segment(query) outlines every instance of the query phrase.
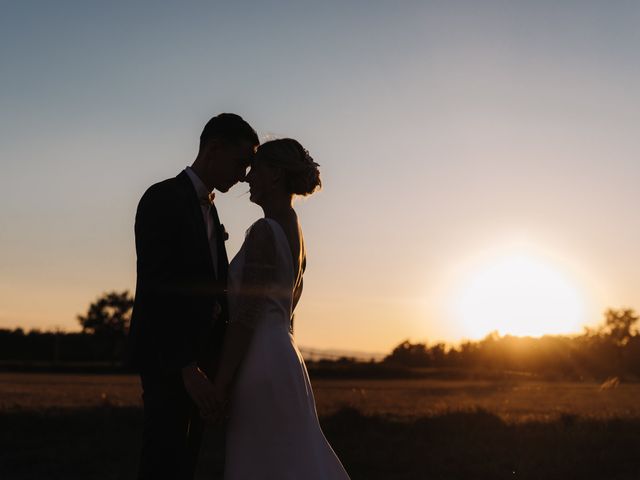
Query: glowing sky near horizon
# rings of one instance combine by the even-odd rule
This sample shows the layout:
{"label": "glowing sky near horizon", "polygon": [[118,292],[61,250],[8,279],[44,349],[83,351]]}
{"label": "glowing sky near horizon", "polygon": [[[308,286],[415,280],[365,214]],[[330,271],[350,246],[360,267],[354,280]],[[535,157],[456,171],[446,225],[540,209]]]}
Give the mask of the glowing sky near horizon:
{"label": "glowing sky near horizon", "polygon": [[[574,296],[580,306],[568,312],[567,329],[599,322],[605,307],[640,307],[640,226],[638,220],[640,76],[640,4],[633,2],[566,1],[408,2],[265,2],[37,1],[1,2],[0,35],[0,328],[78,328],[75,316],[103,291],[135,288],[133,219],[138,198],[150,184],[176,174],[194,159],[199,132],[209,117],[224,110],[242,114],[260,134],[299,138],[321,165],[325,190],[298,204],[309,254],[304,296],[297,315],[297,339],[302,346],[385,352],[401,341],[454,341],[483,334],[462,319],[450,305],[479,305],[467,292],[491,268],[501,270],[493,285],[475,288],[499,306],[504,275],[556,279],[566,294],[558,302],[568,309]],[[242,184],[217,200],[230,237],[229,254],[238,250],[245,228],[262,213],[248,201]],[[514,270],[501,264],[516,238],[539,262]],[[483,318],[488,333],[497,326]]]}

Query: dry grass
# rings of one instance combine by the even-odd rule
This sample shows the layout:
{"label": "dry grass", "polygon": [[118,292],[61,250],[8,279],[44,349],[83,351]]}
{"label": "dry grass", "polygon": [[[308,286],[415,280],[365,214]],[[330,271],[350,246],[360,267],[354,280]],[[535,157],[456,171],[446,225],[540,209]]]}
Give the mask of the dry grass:
{"label": "dry grass", "polygon": [[[319,379],[313,381],[314,389],[319,415],[329,415],[345,407],[355,408],[366,415],[381,415],[394,417],[411,418],[434,416],[452,412],[479,409],[496,415],[506,422],[539,421],[552,421],[564,415],[574,415],[598,419],[621,418],[640,418],[640,384],[620,384],[617,388],[603,389],[596,383],[515,381],[401,380],[335,380]],[[108,406],[141,407],[139,381],[135,375],[89,375],[0,373],[0,409],[5,411]]]}
{"label": "dry grass", "polygon": [[510,423],[526,421],[552,421],[563,415],[569,414],[600,419],[619,418],[640,418],[640,384],[623,384],[614,389],[602,390],[598,383],[546,382],[524,381],[510,382],[426,380],[340,381],[325,380],[313,383],[319,411],[329,414],[344,406],[353,407],[368,415],[385,415],[395,417],[420,417],[440,415],[457,411],[468,411],[478,409],[491,413]]}
{"label": "dry grass", "polygon": [[[354,480],[425,479],[556,480],[637,480],[640,476],[640,407],[637,402],[640,385],[630,384],[602,390],[598,384],[564,383],[415,380],[316,380],[314,386],[323,430]],[[5,480],[50,479],[81,480],[134,479],[141,436],[140,388],[135,376],[103,375],[6,374],[0,375],[0,479]],[[199,480],[207,479],[207,448],[202,447]]]}

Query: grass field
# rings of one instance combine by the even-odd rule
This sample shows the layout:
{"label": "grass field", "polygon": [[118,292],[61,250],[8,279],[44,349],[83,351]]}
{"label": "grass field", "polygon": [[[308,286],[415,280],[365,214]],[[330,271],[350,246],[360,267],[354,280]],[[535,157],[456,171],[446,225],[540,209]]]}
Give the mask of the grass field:
{"label": "grass field", "polygon": [[[607,390],[593,383],[567,383],[418,380],[316,380],[314,389],[324,431],[353,479],[640,479],[640,385],[630,384]],[[121,375],[0,374],[0,479],[133,479],[135,474],[141,427],[140,392],[137,377]],[[202,458],[199,478],[206,479],[207,453]]]}
{"label": "grass field", "polygon": [[[339,380],[317,379],[313,383],[319,415],[330,415],[346,407],[354,408],[367,415],[382,415],[395,418],[415,418],[478,409],[494,414],[509,423],[536,420],[554,420],[565,414],[601,419],[616,418],[640,418],[640,384],[621,384],[616,388],[603,390],[598,383],[542,382],[536,381],[406,380]],[[122,407],[141,407],[139,380],[135,375],[89,375],[0,373],[0,411],[32,410],[107,406]]]}

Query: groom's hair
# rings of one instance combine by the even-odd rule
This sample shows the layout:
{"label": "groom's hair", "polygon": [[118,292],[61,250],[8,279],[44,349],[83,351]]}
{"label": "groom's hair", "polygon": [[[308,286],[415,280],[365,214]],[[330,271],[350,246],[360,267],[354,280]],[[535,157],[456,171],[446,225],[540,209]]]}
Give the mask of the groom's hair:
{"label": "groom's hair", "polygon": [[213,140],[219,140],[228,144],[238,144],[243,142],[247,142],[254,146],[259,145],[259,140],[256,132],[240,115],[229,113],[222,113],[208,120],[200,136],[200,150],[209,142]]}

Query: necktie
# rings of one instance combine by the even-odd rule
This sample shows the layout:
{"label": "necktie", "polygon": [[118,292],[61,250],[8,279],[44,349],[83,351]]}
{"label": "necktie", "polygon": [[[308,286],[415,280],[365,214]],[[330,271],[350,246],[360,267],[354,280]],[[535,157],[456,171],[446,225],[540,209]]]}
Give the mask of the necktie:
{"label": "necktie", "polygon": [[220,222],[216,207],[212,202],[210,209],[210,214],[212,215],[214,222],[214,229],[218,268],[218,280],[226,282],[228,267],[228,259],[225,246],[224,231]]}

